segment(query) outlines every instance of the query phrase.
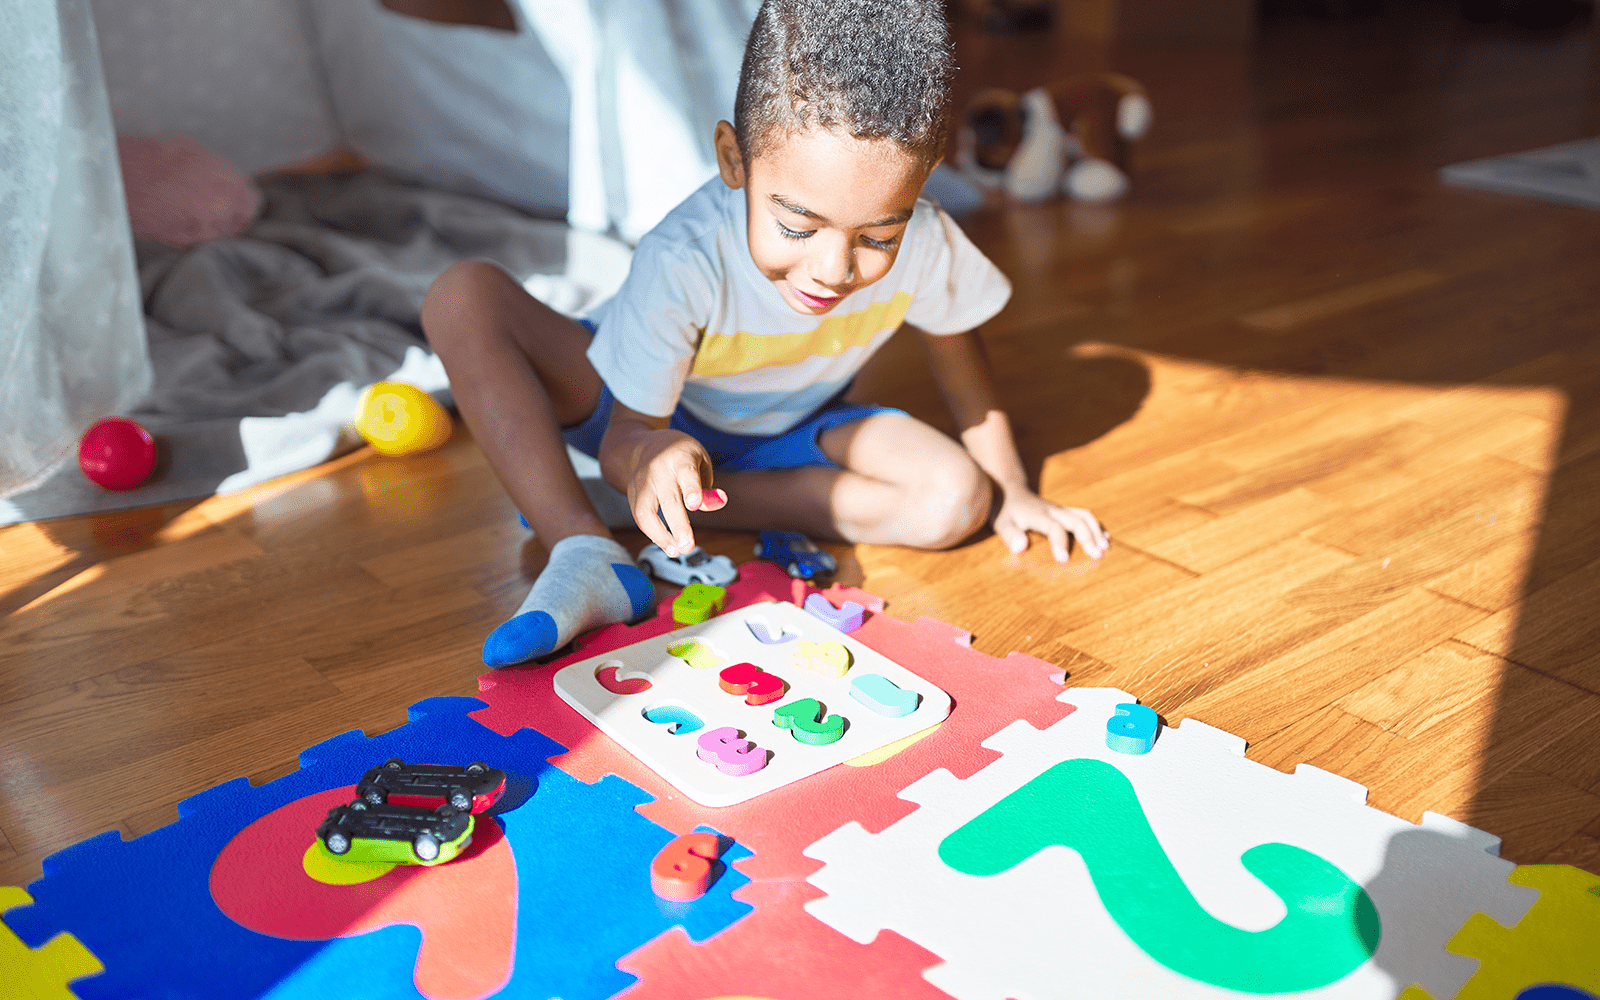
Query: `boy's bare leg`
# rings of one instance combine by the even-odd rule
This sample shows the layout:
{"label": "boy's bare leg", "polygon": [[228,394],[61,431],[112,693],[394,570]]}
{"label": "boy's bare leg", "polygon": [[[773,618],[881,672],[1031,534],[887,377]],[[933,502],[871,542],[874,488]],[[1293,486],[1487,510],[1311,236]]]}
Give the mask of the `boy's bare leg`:
{"label": "boy's bare leg", "polygon": [[551,556],[519,612],[489,635],[482,652],[487,665],[500,666],[544,656],[586,629],[641,617],[653,604],[653,587],[597,516],[568,459],[561,429],[590,417],[599,401],[602,383],[585,356],[590,337],[579,324],[539,303],[497,265],[469,260],[451,267],[432,285],[421,310],[424,330],[449,373],[455,401],[494,471]]}
{"label": "boy's bare leg", "polygon": [[986,523],[992,500],[991,482],[959,443],[919,420],[896,414],[879,414],[825,431],[819,441],[823,451],[840,469],[819,467],[753,472],[718,473],[716,482],[730,495],[727,508],[694,516],[695,523],[713,527],[741,529],[789,528],[818,536],[860,543],[902,545],[927,549],[948,548],[973,534]]}

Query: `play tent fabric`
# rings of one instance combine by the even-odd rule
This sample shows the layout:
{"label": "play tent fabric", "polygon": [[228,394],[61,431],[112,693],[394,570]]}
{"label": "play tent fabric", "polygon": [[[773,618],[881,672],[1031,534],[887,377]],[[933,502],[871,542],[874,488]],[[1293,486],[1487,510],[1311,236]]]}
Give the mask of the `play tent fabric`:
{"label": "play tent fabric", "polygon": [[57,3],[0,4],[0,497],[38,482],[72,453],[81,431],[94,419],[133,405],[150,385],[151,369],[145,353],[138,286],[92,20],[86,0],[61,0]]}
{"label": "play tent fabric", "polygon": [[[395,301],[412,311],[433,274],[456,258],[530,258],[504,243],[516,231],[552,226],[527,214],[567,215],[577,228],[634,239],[711,173],[711,125],[730,114],[743,41],[755,5],[744,0],[539,0],[516,6],[519,32],[424,22],[389,13],[375,0],[147,0],[61,0],[8,7],[0,17],[0,150],[9,166],[0,193],[0,224],[25,227],[28,240],[0,241],[0,304],[6,305],[0,391],[6,414],[0,449],[0,523],[145,504],[241,487],[324,460],[347,443],[353,401],[365,383],[394,374],[442,390],[443,374],[410,315],[394,315]],[[115,154],[115,133],[177,135],[197,140],[249,173],[267,171],[351,144],[375,162],[391,184],[385,195],[432,219],[477,218],[457,234],[425,226],[428,252],[408,258],[386,246],[394,229],[285,236],[279,196],[232,250],[203,245],[175,260],[161,247],[142,247],[146,295],[161,287],[166,319],[154,324],[148,352]],[[403,266],[388,276],[361,275],[389,292],[385,347],[366,337],[298,336],[293,322],[256,313],[249,322],[173,323],[172,316],[241,315],[227,300],[173,301],[173,274],[205,271],[251,274],[251,258],[277,239],[277,248],[299,247],[315,278],[375,256]],[[113,413],[149,414],[167,440],[156,482],[125,494],[104,493],[83,480],[72,460],[76,439],[91,421]],[[580,309],[622,278],[628,260],[624,243],[598,235],[583,241],[536,239],[534,245],[559,250],[516,275],[559,308]],[[261,375],[288,389],[304,369],[321,374],[286,394],[263,393]],[[474,236],[492,216],[496,251]],[[177,412],[175,398],[206,397],[197,411]],[[366,241],[364,249],[328,252],[339,239]],[[433,195],[467,201],[441,211]],[[299,226],[320,211],[301,201]],[[190,281],[194,295],[205,296],[207,281]]]}

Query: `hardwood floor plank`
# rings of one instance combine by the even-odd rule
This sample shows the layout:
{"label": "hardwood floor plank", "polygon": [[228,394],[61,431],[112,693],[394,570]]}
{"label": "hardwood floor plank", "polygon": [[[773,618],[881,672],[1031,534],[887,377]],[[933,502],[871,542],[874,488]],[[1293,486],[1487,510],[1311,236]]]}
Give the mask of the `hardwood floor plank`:
{"label": "hardwood floor plank", "polygon": [[1379,277],[1280,305],[1243,314],[1238,319],[1246,326],[1272,332],[1282,331],[1430,290],[1449,281],[1448,275],[1429,269],[1412,269]]}
{"label": "hardwood floor plank", "polygon": [[1534,471],[1492,455],[1456,466],[1400,491],[1373,505],[1330,520],[1307,532],[1307,536],[1328,545],[1364,555],[1395,546],[1424,533],[1436,532],[1444,525],[1463,531],[1519,529],[1527,530],[1537,525],[1544,494],[1544,478]]}
{"label": "hardwood floor plank", "polygon": [[[1592,692],[1600,693],[1600,616],[1593,612],[1600,604],[1600,559],[1532,594],[1517,606],[1508,608],[1456,635],[1461,641],[1490,653],[1515,659],[1526,666],[1563,679]],[[1539,634],[1530,636],[1518,628],[1519,619],[1534,619],[1544,625]]]}
{"label": "hardwood floor plank", "polygon": [[1344,609],[1290,607],[1281,600],[1283,594],[1349,560],[1347,555],[1295,538],[1141,601],[1094,624],[1065,633],[1057,641],[1114,667],[1113,685],[1127,691],[1147,692],[1160,712],[1220,679],[1264,661],[1335,628],[1357,615]]}
{"label": "hardwood floor plank", "polygon": [[1579,832],[1539,860],[1539,864],[1561,864],[1570,865],[1591,872],[1600,871],[1600,839]]}
{"label": "hardwood floor plank", "polygon": [[1202,574],[1293,536],[1346,510],[1343,506],[1298,487],[1275,497],[1230,513],[1217,520],[1157,543],[1144,546],[1147,551],[1185,569]]}
{"label": "hardwood floor plank", "polygon": [[1391,670],[1374,677],[1334,702],[1339,709],[1397,735],[1413,739],[1463,713],[1475,715],[1462,723],[1471,727],[1491,722],[1497,693],[1508,665],[1502,659],[1457,642],[1445,641],[1429,648]]}
{"label": "hardwood floor plank", "polygon": [[1199,688],[1170,710],[1175,716],[1196,718],[1250,739],[1274,733],[1335,702],[1348,713],[1374,722],[1370,717],[1350,710],[1342,700],[1444,640],[1465,622],[1483,618],[1482,612],[1419,590],[1414,590],[1258,666],[1217,679],[1216,683]]}
{"label": "hardwood floor plank", "polygon": [[[1556,779],[1525,767],[1513,769],[1498,779],[1480,788],[1474,796],[1471,811],[1473,825],[1492,831],[1502,838],[1502,855],[1509,858],[1544,861],[1579,834],[1580,830],[1600,817],[1600,796],[1576,789]],[[1524,804],[1534,800],[1541,804],[1538,816],[1530,815]]]}

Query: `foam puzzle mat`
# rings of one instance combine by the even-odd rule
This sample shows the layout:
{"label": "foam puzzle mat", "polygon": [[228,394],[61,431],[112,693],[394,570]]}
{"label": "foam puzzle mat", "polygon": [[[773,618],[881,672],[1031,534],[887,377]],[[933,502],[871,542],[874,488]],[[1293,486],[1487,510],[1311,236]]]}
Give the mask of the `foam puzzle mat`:
{"label": "foam puzzle mat", "polygon": [[[1059,668],[1016,653],[1000,660],[971,649],[969,635],[937,621],[900,622],[869,594],[836,586],[825,593],[835,606],[854,600],[872,613],[850,639],[911,671],[954,704],[948,718],[877,750],[722,808],[697,804],[563,701],[553,680],[564,667],[611,657],[680,629],[667,611],[638,625],[603,628],[555,664],[497,671],[480,679],[480,699],[436,698],[413,705],[407,725],[374,737],[348,732],[304,751],[298,771],[257,788],[240,778],[183,801],[178,822],[127,842],[111,831],[51,855],[29,889],[0,889],[0,998],[380,997],[657,998],[1107,998],[1270,996],[1486,1000],[1600,999],[1600,878],[1567,866],[1516,866],[1497,858],[1497,838],[1437,815],[1415,825],[1366,806],[1363,787],[1305,764],[1289,775],[1244,759],[1244,741],[1194,720],[1129,741],[1147,714],[1123,691],[1063,688]],[[317,817],[353,796],[354,781],[390,756],[412,761],[484,761],[509,775],[505,796],[478,819],[470,844],[458,859],[439,866],[317,867],[308,848]],[[651,891],[651,862],[692,832],[716,833],[720,852],[709,891],[691,902],[669,902]],[[746,564],[724,611],[816,594],[767,563]]]}

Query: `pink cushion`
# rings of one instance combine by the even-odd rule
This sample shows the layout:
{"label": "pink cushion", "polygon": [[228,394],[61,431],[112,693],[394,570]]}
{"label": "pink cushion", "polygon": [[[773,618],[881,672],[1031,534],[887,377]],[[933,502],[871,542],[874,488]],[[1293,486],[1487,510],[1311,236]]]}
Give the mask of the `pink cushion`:
{"label": "pink cushion", "polygon": [[248,176],[211,150],[189,139],[173,136],[131,136],[118,139],[118,151],[133,234],[181,247],[235,235],[254,217],[260,206],[260,194]]}

